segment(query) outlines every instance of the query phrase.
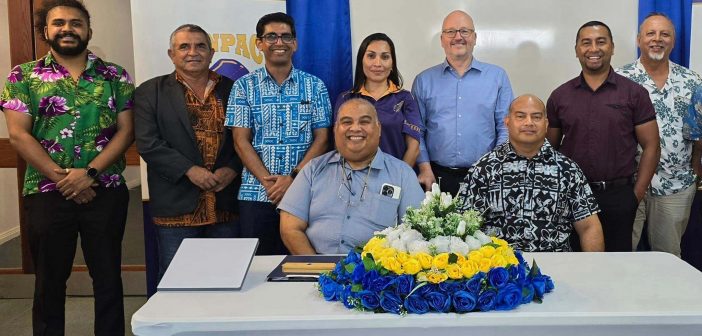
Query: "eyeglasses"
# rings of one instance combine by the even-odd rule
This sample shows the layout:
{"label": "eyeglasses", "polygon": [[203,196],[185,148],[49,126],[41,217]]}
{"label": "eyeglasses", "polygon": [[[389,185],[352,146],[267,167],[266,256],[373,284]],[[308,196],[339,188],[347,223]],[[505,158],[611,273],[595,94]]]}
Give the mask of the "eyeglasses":
{"label": "eyeglasses", "polygon": [[[341,183],[337,192],[337,196],[341,201],[346,203],[348,206],[353,207],[357,206],[365,200],[365,192],[368,187],[368,180],[371,170],[371,166],[367,167],[368,171],[364,179],[359,201],[355,203],[352,199],[357,194],[351,190],[351,183],[353,171],[349,171],[347,175],[345,166],[346,164],[344,159],[343,159],[339,161],[342,173],[341,176]],[[343,194],[348,194],[348,196],[344,198]]]}
{"label": "eyeglasses", "polygon": [[475,31],[474,29],[468,29],[464,28],[459,30],[454,29],[450,29],[442,30],[443,34],[450,38],[454,38],[456,35],[456,33],[461,33],[459,34],[463,37],[468,37],[472,36]]}
{"label": "eyeglasses", "polygon": [[259,38],[270,44],[275,44],[278,40],[278,39],[282,40],[283,43],[289,44],[294,42],[295,38],[292,34],[288,33],[283,33],[285,34],[278,35],[274,33],[270,33],[259,37]]}

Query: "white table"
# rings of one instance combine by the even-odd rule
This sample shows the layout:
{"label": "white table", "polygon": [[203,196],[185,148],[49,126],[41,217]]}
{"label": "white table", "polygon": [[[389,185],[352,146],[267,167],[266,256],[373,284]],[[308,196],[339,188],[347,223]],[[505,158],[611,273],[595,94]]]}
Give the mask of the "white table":
{"label": "white table", "polygon": [[543,304],[529,303],[511,311],[462,314],[433,314],[399,316],[391,314],[377,314],[347,310],[340,302],[327,302],[320,296],[312,283],[271,283],[265,281],[266,275],[282,260],[281,256],[255,257],[241,292],[158,292],[132,316],[132,330],[137,335],[329,335],[337,336],[402,335],[440,336],[455,335],[564,335],[568,336],[615,335],[702,335],[702,273],[669,254],[651,252],[647,253],[528,253],[524,256],[529,263],[534,257],[543,271],[554,279],[556,289],[545,297]]}

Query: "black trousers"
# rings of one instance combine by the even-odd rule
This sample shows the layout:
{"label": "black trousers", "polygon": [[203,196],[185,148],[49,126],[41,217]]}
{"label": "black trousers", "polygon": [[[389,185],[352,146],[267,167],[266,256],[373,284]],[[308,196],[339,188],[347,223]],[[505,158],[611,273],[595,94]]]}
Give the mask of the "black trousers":
{"label": "black trousers", "polygon": [[125,185],[115,188],[96,188],[96,196],[90,203],[79,205],[72,200],[68,201],[58,192],[39,193],[24,197],[24,207],[28,232],[28,239],[35,270],[35,288],[33,308],[33,335],[64,335],[66,282],[71,273],[79,233],[81,238],[81,246],[88,269],[93,282],[95,318],[94,329],[95,335],[124,335],[124,317],[123,294],[121,275],[121,244],[124,233],[129,196]]}
{"label": "black trousers", "polygon": [[464,182],[464,180],[467,174],[468,168],[453,169],[441,166],[431,162],[431,167],[436,179],[436,183],[440,185],[441,192],[449,192],[454,198],[457,194],[459,189],[460,183]]}
{"label": "black trousers", "polygon": [[245,201],[240,200],[239,203],[240,208],[239,219],[241,230],[241,238],[259,238],[259,244],[256,255],[287,255],[289,252],[283,243],[280,234],[280,216],[276,209],[276,205],[269,202]]}
{"label": "black trousers", "polygon": [[[602,191],[598,191],[592,190],[601,211],[598,215],[600,221],[602,225],[606,252],[631,252],[633,224],[638,206],[638,201],[634,193],[633,185],[626,185]],[[574,233],[571,237],[571,245],[574,251],[581,251],[578,235]]]}

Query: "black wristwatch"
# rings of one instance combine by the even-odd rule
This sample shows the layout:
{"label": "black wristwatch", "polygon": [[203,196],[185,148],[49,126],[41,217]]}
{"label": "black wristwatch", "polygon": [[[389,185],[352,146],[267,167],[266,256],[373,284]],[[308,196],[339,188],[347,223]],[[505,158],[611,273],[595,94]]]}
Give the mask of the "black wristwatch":
{"label": "black wristwatch", "polygon": [[86,175],[94,179],[95,179],[98,177],[98,173],[99,173],[97,169],[89,166],[87,166]]}
{"label": "black wristwatch", "polygon": [[291,171],[290,175],[294,180],[298,174],[300,170],[299,168],[295,168]]}

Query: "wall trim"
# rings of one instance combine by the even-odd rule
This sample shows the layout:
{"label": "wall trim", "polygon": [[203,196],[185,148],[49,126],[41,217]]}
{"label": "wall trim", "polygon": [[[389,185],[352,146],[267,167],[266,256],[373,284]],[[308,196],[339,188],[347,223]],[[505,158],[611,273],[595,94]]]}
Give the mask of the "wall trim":
{"label": "wall trim", "polygon": [[20,226],[18,225],[4,232],[0,233],[0,245],[1,245],[17,237],[19,237],[20,233]]}

